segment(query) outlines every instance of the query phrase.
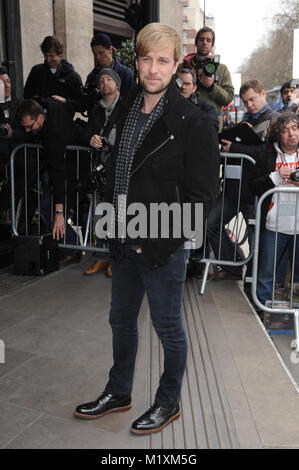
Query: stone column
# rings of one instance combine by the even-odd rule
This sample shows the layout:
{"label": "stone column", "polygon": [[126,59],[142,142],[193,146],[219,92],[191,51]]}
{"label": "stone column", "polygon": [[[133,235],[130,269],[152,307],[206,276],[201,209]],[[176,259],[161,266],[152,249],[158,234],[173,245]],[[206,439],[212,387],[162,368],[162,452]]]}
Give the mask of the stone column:
{"label": "stone column", "polygon": [[64,56],[74,65],[75,69],[81,76],[84,84],[87,75],[93,67],[93,56],[90,47],[90,42],[93,36],[93,0],[55,0],[54,6],[55,16],[54,14],[55,21],[54,26],[56,35],[63,43],[65,47]]}
{"label": "stone column", "polygon": [[24,84],[33,65],[43,62],[44,59],[40,49],[40,45],[46,36],[55,34],[64,45],[64,52],[63,56],[73,64],[76,70],[81,76],[84,84],[87,75],[93,67],[93,58],[90,46],[90,42],[93,35],[93,0],[20,0],[22,53],[24,76]]}
{"label": "stone column", "polygon": [[40,49],[40,45],[45,37],[48,35],[53,35],[53,15],[52,0],[22,0],[19,2],[20,6],[21,30],[22,56],[24,84],[33,65],[43,62],[43,55]]}

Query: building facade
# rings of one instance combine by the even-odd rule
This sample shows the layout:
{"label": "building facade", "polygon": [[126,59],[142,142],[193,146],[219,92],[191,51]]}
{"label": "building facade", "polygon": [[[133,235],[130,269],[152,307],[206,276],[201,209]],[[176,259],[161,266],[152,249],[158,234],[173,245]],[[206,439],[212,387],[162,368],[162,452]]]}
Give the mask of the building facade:
{"label": "building facade", "polygon": [[[158,21],[168,24],[177,30],[183,41],[183,55],[194,51],[194,39],[197,31],[203,24],[204,13],[200,7],[201,2],[196,0],[68,0],[0,0],[0,62],[8,67],[10,75],[12,79],[13,97],[22,98],[24,84],[33,65],[43,62],[43,56],[40,49],[40,44],[47,35],[56,35],[64,44],[64,56],[72,63],[84,82],[94,63],[90,43],[92,36],[98,32],[103,32],[110,35],[115,46],[119,47],[123,40],[134,38],[135,32],[150,21]],[[132,23],[126,14],[127,7],[136,12]]]}
{"label": "building facade", "polygon": [[63,56],[72,63],[84,82],[87,75],[93,67],[94,63],[90,43],[95,33],[102,32],[110,34],[115,45],[119,46],[121,41],[133,37],[134,31],[127,23],[125,17],[126,8],[131,4],[133,0],[93,0],[0,0],[0,62],[8,68],[12,79],[13,93],[17,98],[21,98],[24,84],[33,65],[43,62],[43,56],[39,46],[47,35],[55,35],[64,43],[64,51]]}
{"label": "building facade", "polygon": [[198,30],[204,26],[208,26],[214,29],[214,18],[206,15],[202,7],[204,2],[197,0],[184,0],[183,5],[183,30],[182,34],[183,52],[184,56],[191,53],[195,53],[195,40]]}

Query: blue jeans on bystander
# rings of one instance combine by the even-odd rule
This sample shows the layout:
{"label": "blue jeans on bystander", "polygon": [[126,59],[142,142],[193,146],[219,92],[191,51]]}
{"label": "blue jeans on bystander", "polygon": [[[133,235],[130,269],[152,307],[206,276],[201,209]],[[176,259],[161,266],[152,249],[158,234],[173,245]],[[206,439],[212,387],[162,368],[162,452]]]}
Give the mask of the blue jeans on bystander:
{"label": "blue jeans on bystander", "polygon": [[[260,254],[257,281],[257,296],[263,305],[267,300],[271,300],[272,296],[274,276],[274,269],[276,269],[276,279],[277,277],[277,269],[281,258],[284,258],[284,253],[287,248],[288,257],[292,264],[294,245],[294,236],[282,233],[277,233],[277,249],[275,250],[276,236],[276,232],[272,231],[266,229],[261,237],[260,244]],[[299,282],[299,233],[295,239],[296,250],[294,268],[294,282]],[[274,266],[275,256],[275,252],[276,250],[276,266]]]}

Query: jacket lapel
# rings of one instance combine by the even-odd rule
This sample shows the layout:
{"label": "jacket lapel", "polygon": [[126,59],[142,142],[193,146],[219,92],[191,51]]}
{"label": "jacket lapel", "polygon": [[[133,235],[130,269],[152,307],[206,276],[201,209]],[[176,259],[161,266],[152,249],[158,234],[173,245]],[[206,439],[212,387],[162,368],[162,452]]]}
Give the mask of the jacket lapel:
{"label": "jacket lapel", "polygon": [[136,154],[133,162],[132,167],[131,174],[135,171],[137,167],[141,166],[146,159],[157,149],[169,138],[170,132],[167,126],[163,117],[160,117],[155,123],[153,127],[142,143],[141,147]]}

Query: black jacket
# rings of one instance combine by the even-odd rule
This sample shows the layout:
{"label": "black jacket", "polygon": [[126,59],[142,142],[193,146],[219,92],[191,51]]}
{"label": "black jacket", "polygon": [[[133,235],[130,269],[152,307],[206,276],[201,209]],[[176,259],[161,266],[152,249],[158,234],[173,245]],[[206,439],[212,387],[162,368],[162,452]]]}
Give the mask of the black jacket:
{"label": "black jacket", "polygon": [[64,203],[65,197],[65,190],[66,168],[64,154],[66,145],[75,145],[77,136],[77,127],[72,118],[72,114],[67,109],[64,104],[53,99],[48,99],[45,106],[46,117],[41,132],[35,136],[30,133],[26,133],[22,128],[17,128],[13,129],[12,141],[39,143],[43,145],[45,149],[44,152],[46,165],[53,185],[54,197],[54,203]]}
{"label": "black jacket", "polygon": [[[0,103],[0,125],[4,125],[8,124],[13,127],[16,123],[15,122],[15,117],[16,109],[18,102],[7,101],[4,103]],[[1,167],[9,162],[10,155],[11,151],[11,145],[10,139],[0,138],[0,155]]]}
{"label": "black jacket", "polygon": [[[246,113],[242,121],[242,122],[246,122],[252,125],[253,129],[263,142],[265,142],[267,134],[268,129],[272,120],[279,116],[279,113],[273,110],[270,107],[256,119],[247,114]],[[237,142],[233,142],[230,149],[230,153],[240,153],[248,155],[252,157],[256,160],[260,157],[265,148],[265,144],[256,145],[252,145],[238,144]]]}
{"label": "black jacket", "polygon": [[195,91],[189,98],[190,101],[197,106],[204,112],[208,115],[212,122],[217,133],[218,133],[219,129],[219,122],[218,117],[215,106],[211,103],[203,99],[199,98],[199,96]]}
{"label": "black jacket", "polygon": [[[276,169],[277,152],[272,144],[268,144],[265,149],[252,172],[251,177],[249,183],[252,193],[260,197],[267,191],[274,188],[275,186],[269,175]],[[261,231],[264,231],[266,224],[266,219],[269,208],[272,198],[272,196],[268,196],[263,203],[261,210]]]}
{"label": "black jacket", "polygon": [[[216,198],[219,173],[219,155],[217,134],[209,118],[201,111],[181,95],[174,80],[172,80],[167,91],[167,100],[164,115],[158,119],[149,133],[144,140],[134,159],[132,167],[128,193],[127,204],[138,202],[144,204],[148,210],[151,203],[191,203],[194,208],[194,203],[203,203],[206,217]],[[179,238],[148,238],[140,240],[144,262],[148,267],[153,268],[166,264],[170,256],[182,245],[185,240],[183,236]],[[116,143],[113,154],[109,161],[106,189],[106,201],[112,202],[113,196],[117,149],[127,113],[127,110],[117,129]],[[134,92],[126,105],[128,110],[135,98],[137,91]]]}
{"label": "black jacket", "polygon": [[57,95],[66,98],[69,109],[72,113],[83,110],[82,100],[83,98],[83,86],[81,77],[74,69],[73,65],[64,59],[61,59],[55,74],[53,74],[47,64],[40,64],[36,65],[31,69],[24,88],[24,99],[35,99],[43,105],[45,100],[53,95]]}
{"label": "black jacket", "polygon": [[[269,108],[256,119],[255,119],[246,114],[242,122],[247,122],[253,125],[253,129],[262,140],[265,141],[268,129],[272,120],[279,116],[279,113]],[[241,201],[247,204],[254,204],[254,196],[250,189],[249,183],[252,173],[254,165],[244,159],[243,164],[241,195]],[[238,144],[237,142],[233,142],[230,149],[230,153],[239,153],[251,156],[257,163],[262,156],[266,148],[266,142],[259,145],[252,145]],[[230,180],[226,186],[227,196],[230,199],[235,200],[238,198],[239,190],[239,181],[234,180]],[[240,164],[235,160],[228,163],[232,164]]]}

